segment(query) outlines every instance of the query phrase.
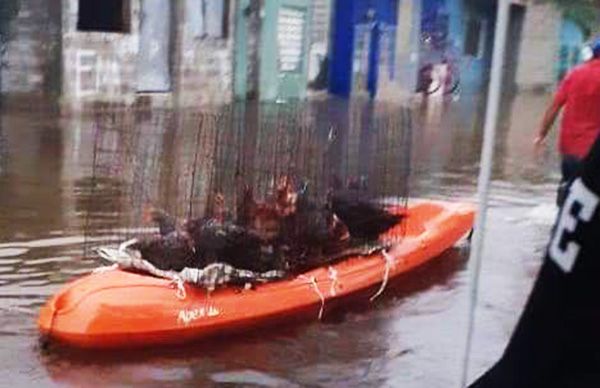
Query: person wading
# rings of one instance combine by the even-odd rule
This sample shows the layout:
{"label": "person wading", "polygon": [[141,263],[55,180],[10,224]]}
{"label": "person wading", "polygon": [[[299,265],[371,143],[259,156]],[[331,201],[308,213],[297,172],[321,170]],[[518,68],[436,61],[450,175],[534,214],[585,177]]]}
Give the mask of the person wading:
{"label": "person wading", "polygon": [[581,161],[587,154],[600,130],[600,37],[592,45],[593,59],[577,67],[567,74],[559,86],[552,103],[547,110],[533,144],[538,147],[544,144],[547,136],[562,108],[564,108],[559,137],[559,151],[562,157],[561,168],[562,177],[558,192],[557,202],[560,207],[564,201],[568,188],[580,167]]}

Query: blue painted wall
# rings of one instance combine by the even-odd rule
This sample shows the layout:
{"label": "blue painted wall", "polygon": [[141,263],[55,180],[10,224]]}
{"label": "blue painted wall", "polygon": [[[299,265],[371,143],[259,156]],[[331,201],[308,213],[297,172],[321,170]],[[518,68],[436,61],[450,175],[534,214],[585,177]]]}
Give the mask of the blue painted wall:
{"label": "blue painted wall", "polygon": [[[480,91],[487,79],[491,62],[495,16],[495,2],[475,2],[467,0],[422,0],[422,33],[437,34],[437,42],[432,46],[423,41],[421,43],[420,63],[439,63],[446,59],[452,62],[457,69],[463,93],[476,93]],[[480,56],[465,55],[464,47],[466,24],[470,17],[482,21],[483,31],[481,37],[485,42]]]}
{"label": "blue painted wall", "polygon": [[330,60],[329,89],[330,93],[342,96],[347,96],[350,94],[354,35],[354,8],[357,1],[351,0],[335,0],[333,7],[332,18],[332,28]]}
{"label": "blue painted wall", "polygon": [[562,79],[567,72],[581,61],[581,55],[580,55],[585,39],[585,35],[579,26],[575,23],[565,18],[562,23],[559,38],[560,42],[559,49],[559,58],[556,69],[557,79]]}
{"label": "blue painted wall", "polygon": [[[469,17],[474,17],[481,21],[484,25],[484,29],[482,38],[484,41],[483,51],[479,57],[463,56],[461,62],[461,87],[464,94],[473,94],[480,93],[487,83],[489,78],[489,71],[491,67],[494,37],[496,13],[496,5],[490,1],[486,5],[475,8],[470,6],[465,2],[461,11],[465,20]],[[464,53],[464,43],[465,23],[463,22],[461,49]]]}
{"label": "blue painted wall", "polygon": [[395,25],[397,21],[397,12],[398,0],[335,0],[333,5],[331,41],[329,85],[330,93],[348,98],[352,90],[352,70],[354,53],[355,25],[368,23],[367,13],[370,9],[374,10],[375,21],[374,32],[371,42],[368,81],[369,87],[372,91],[372,96],[376,92],[379,51],[377,23],[382,23]]}

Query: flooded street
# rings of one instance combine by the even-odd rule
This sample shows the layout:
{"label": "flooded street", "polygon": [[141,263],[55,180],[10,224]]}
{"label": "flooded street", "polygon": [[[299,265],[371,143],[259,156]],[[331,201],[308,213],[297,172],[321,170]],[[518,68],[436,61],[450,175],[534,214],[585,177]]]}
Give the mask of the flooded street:
{"label": "flooded street", "polygon": [[[323,321],[276,328],[181,348],[164,348],[128,353],[77,353],[41,348],[35,323],[40,306],[66,282],[100,265],[86,255],[90,244],[111,243],[121,236],[114,229],[131,225],[138,207],[120,201],[123,188],[117,180],[105,180],[93,191],[89,180],[102,155],[93,151],[98,117],[95,113],[62,117],[44,103],[25,108],[5,107],[0,120],[0,335],[3,384],[16,386],[85,385],[129,386],[133,384],[199,386],[242,383],[259,386],[381,386],[443,388],[457,386],[460,377],[467,322],[468,284],[467,270],[468,245],[464,242],[427,266],[412,273],[372,306],[361,306],[329,316]],[[473,350],[470,377],[478,376],[499,357],[514,326],[535,277],[555,214],[554,197],[559,176],[557,155],[551,145],[544,154],[533,153],[532,140],[547,97],[534,95],[519,95],[504,104],[496,142],[496,153]],[[484,114],[478,103],[465,97],[458,102],[434,103],[414,109],[413,118],[409,196],[457,201],[474,201]],[[108,176],[121,172],[128,176],[128,165],[161,165],[164,173],[149,185],[156,191],[138,197],[150,196],[163,206],[187,188],[176,178],[195,144],[184,135],[175,138],[162,131],[179,119],[177,126],[195,125],[193,113],[188,116],[142,117],[135,127],[141,129],[134,158],[124,159],[121,171],[102,171]],[[120,148],[119,135],[104,137],[102,146]],[[110,116],[113,126],[121,125],[119,116]],[[181,213],[180,204],[171,204],[172,210]],[[132,171],[132,179],[145,180]]]}

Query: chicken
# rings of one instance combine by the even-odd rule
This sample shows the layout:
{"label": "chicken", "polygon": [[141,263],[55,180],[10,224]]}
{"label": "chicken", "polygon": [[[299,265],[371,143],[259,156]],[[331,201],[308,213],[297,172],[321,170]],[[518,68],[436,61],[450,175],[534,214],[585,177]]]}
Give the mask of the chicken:
{"label": "chicken", "polygon": [[325,251],[323,252],[335,251],[340,243],[349,239],[349,235],[348,230],[344,224],[334,213],[329,206],[321,205],[310,201],[307,183],[303,187],[299,192],[296,207],[297,236],[302,243],[313,245]]}
{"label": "chicken", "polygon": [[289,204],[285,201],[288,196],[289,187],[285,183],[279,185],[275,194],[275,198],[270,202],[257,202],[254,198],[251,187],[246,186],[241,196],[237,208],[237,225],[243,227],[257,235],[265,244],[270,244],[279,238],[281,230],[281,223],[282,215],[290,212],[291,210],[287,208]]}
{"label": "chicken", "polygon": [[337,193],[330,192],[326,201],[320,202],[310,197],[308,182],[297,191],[291,178],[284,176],[279,181],[273,196],[265,202],[256,202],[251,187],[245,187],[237,205],[237,223],[232,222],[222,194],[217,193],[209,205],[208,217],[188,220],[181,225],[177,220],[162,210],[151,208],[146,213],[159,227],[159,235],[141,238],[131,247],[140,251],[142,257],[162,269],[180,270],[186,267],[202,268],[214,262],[224,262],[237,268],[260,272],[276,269],[289,269],[297,271],[320,265],[330,257],[342,254],[350,246],[351,241],[376,240],[381,234],[398,223],[402,217],[387,212],[378,206],[360,199],[360,193],[366,186],[364,181],[350,180],[345,191],[337,185]]}
{"label": "chicken", "polygon": [[224,262],[236,268],[249,270],[257,272],[263,272],[279,268],[277,260],[272,256],[273,252],[263,252],[263,241],[257,234],[230,222],[219,223],[214,220],[204,220],[198,219],[188,221],[185,226],[194,243],[196,261],[200,267],[216,262]]}
{"label": "chicken", "polygon": [[336,194],[330,193],[330,205],[333,212],[348,228],[351,237],[355,239],[368,240],[376,240],[382,234],[397,224],[402,219],[401,215],[391,214],[377,205],[361,199],[354,193],[350,192],[349,195]]}
{"label": "chicken", "polygon": [[146,222],[153,221],[159,228],[159,232],[161,236],[165,236],[177,229],[177,220],[172,216],[165,212],[164,210],[149,206],[144,209],[144,218]]}
{"label": "chicken", "polygon": [[245,227],[249,227],[253,223],[256,216],[257,212],[258,205],[254,198],[253,190],[250,186],[246,185],[243,190],[242,194],[240,195],[240,199],[237,205],[237,214],[236,223],[240,226]]}
{"label": "chicken", "polygon": [[184,224],[184,229],[188,234],[193,242],[197,264],[200,268],[215,262],[224,262],[237,268],[261,272],[267,271],[278,267],[274,254],[275,250],[271,245],[273,240],[277,237],[279,224],[273,220],[274,208],[259,204],[254,201],[252,190],[246,186],[237,207],[237,218],[238,224],[232,222],[224,205],[224,197],[219,193],[215,198],[215,202],[211,207],[216,210],[208,217],[188,220]]}
{"label": "chicken", "polygon": [[143,259],[151,263],[156,267],[163,270],[169,270],[180,271],[187,267],[192,268],[196,266],[193,242],[187,233],[178,231],[174,231],[164,236],[158,235],[137,238],[137,242],[128,247],[139,251]]}
{"label": "chicken", "polygon": [[280,178],[277,186],[274,206],[277,213],[282,218],[295,213],[296,209],[297,197],[297,193],[294,189],[292,179],[288,176],[284,176]]}
{"label": "chicken", "polygon": [[339,253],[345,249],[349,241],[349,233],[345,226],[328,207],[310,199],[307,183],[304,183],[301,189],[293,196],[288,197],[294,202],[288,206],[295,211],[285,216],[282,223],[283,227],[281,241],[289,250],[288,255],[289,265],[293,271],[301,271],[322,264],[327,255]]}
{"label": "chicken", "polygon": [[204,220],[213,220],[220,223],[229,222],[233,222],[233,216],[229,210],[226,205],[225,197],[222,192],[218,192],[213,195],[212,194],[209,196],[209,200],[206,207]]}
{"label": "chicken", "polygon": [[136,242],[129,247],[139,251],[143,259],[148,261],[160,269],[180,271],[186,267],[192,267],[195,265],[194,258],[194,244],[188,233],[178,227],[176,218],[168,214],[162,210],[151,207],[144,210],[145,218],[149,218],[157,224],[159,228],[159,234],[155,235],[138,237]]}

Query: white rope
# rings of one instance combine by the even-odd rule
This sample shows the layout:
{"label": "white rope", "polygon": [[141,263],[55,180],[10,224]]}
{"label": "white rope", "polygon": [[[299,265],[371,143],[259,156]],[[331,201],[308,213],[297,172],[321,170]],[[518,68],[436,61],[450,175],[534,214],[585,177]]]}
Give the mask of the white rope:
{"label": "white rope", "polygon": [[139,241],[135,238],[134,238],[124,242],[119,245],[118,250],[121,252],[125,252],[128,247],[138,242]]}
{"label": "white rope", "polygon": [[335,297],[337,293],[336,288],[338,284],[338,272],[334,267],[330,266],[328,268],[328,275],[330,280],[332,280],[329,293],[331,297]]}
{"label": "white rope", "polygon": [[478,181],[477,197],[479,206],[476,220],[469,261],[470,269],[468,316],[468,321],[463,360],[462,376],[459,387],[466,387],[468,382],[469,364],[469,358],[471,352],[480,275],[481,269],[481,259],[483,248],[484,229],[486,221],[488,196],[493,160],[495,134],[500,104],[500,94],[502,86],[503,65],[505,53],[505,46],[510,15],[510,0],[498,0],[497,5],[497,11],[490,85],[488,94],[482,151]]}
{"label": "white rope", "polygon": [[103,266],[95,268],[92,272],[94,274],[99,274],[109,272],[118,269],[118,264],[114,263],[116,264],[114,264],[107,266]]}
{"label": "white rope", "polygon": [[321,301],[321,305],[318,316],[318,320],[321,320],[323,315],[325,303],[325,298],[323,294],[320,290],[317,283],[316,278],[313,276],[309,277],[305,275],[299,275],[298,278],[305,280],[310,284],[315,292],[319,297]]}
{"label": "white rope", "polygon": [[379,289],[369,300],[372,302],[383,293],[388,283],[390,270],[395,267],[395,261],[394,257],[384,250],[382,250],[382,253],[385,263],[383,279],[381,285]]}
{"label": "white rope", "polygon": [[185,287],[185,282],[180,277],[176,277],[172,279],[171,284],[172,285],[176,287],[176,294],[177,298],[181,300],[185,300],[187,295]]}
{"label": "white rope", "polygon": [[[130,264],[137,261],[144,264],[143,269],[149,273],[164,278],[171,279],[170,286],[176,286],[176,295],[178,299],[182,300],[186,299],[186,295],[185,283],[183,279],[172,271],[165,271],[157,269],[150,263],[140,259],[136,259],[128,250],[130,246],[138,241],[137,239],[132,239],[126,241],[119,245],[118,249],[104,247],[97,249],[98,256],[115,263],[110,266],[100,267],[92,271],[94,273],[103,273],[120,268],[118,262],[129,262]],[[133,265],[130,266],[133,268],[142,269]],[[130,267],[125,264],[126,269]]]}

